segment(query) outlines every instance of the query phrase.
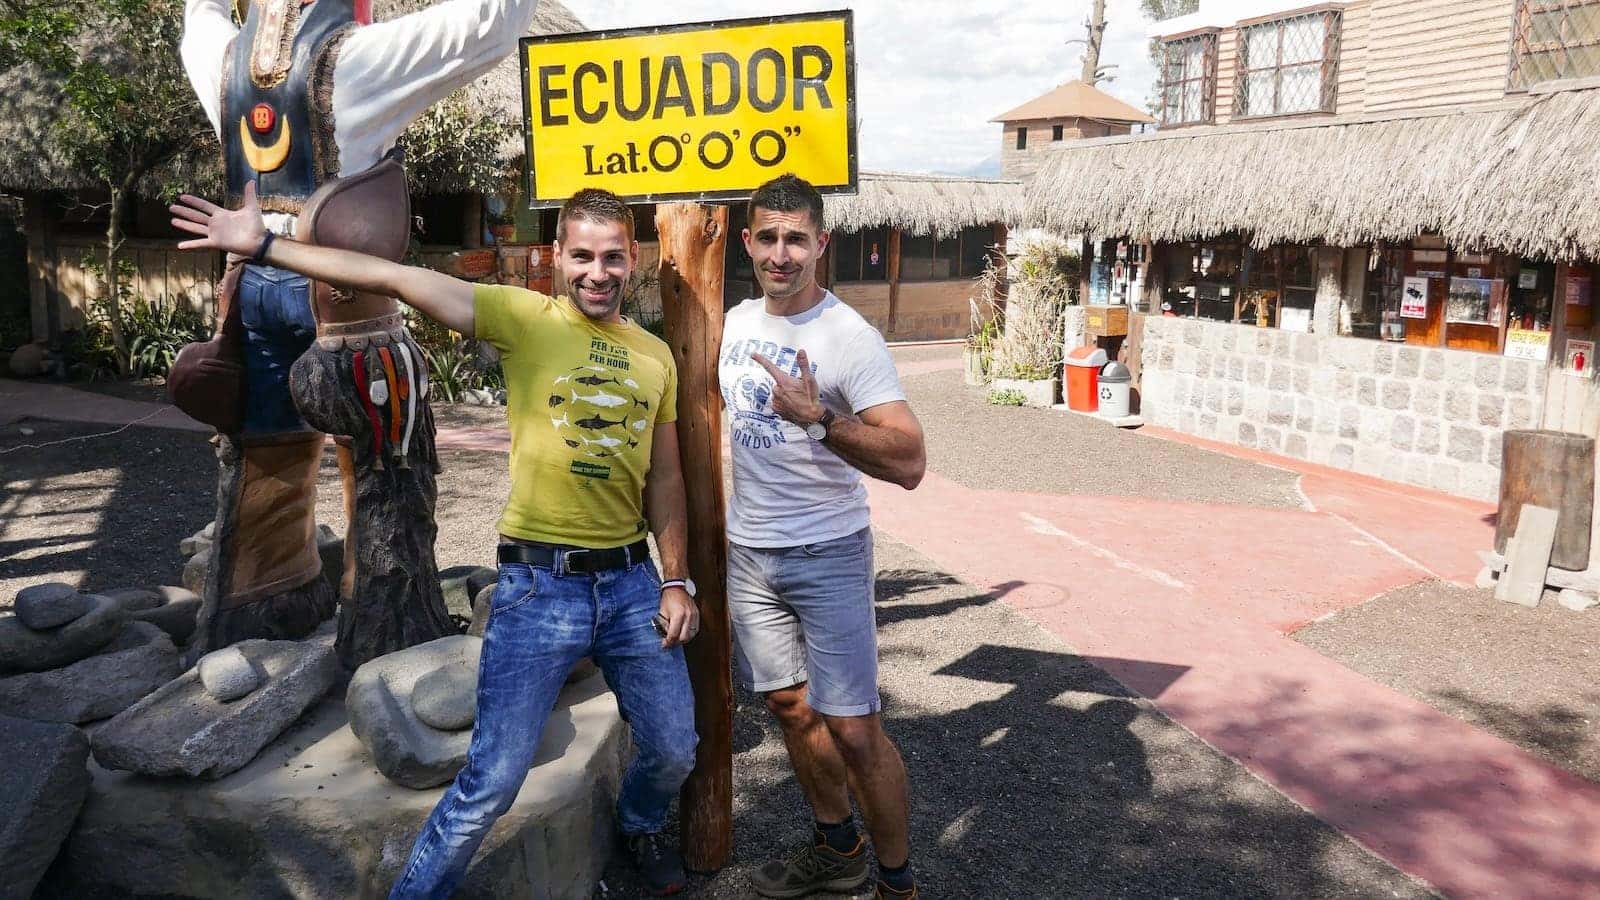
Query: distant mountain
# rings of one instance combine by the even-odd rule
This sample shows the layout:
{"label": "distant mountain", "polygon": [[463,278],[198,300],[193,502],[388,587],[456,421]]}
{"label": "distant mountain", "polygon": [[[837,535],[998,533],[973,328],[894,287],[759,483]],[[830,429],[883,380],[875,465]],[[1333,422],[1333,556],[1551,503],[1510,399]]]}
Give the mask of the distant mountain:
{"label": "distant mountain", "polygon": [[1001,173],[1001,164],[999,155],[994,155],[966,168],[952,170],[948,174],[968,177],[991,178],[999,178]]}

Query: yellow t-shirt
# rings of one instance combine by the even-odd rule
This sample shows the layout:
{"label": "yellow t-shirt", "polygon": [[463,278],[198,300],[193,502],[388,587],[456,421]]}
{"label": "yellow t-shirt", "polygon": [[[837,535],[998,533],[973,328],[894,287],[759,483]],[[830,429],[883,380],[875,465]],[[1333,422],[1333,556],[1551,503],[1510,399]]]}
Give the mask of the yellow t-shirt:
{"label": "yellow t-shirt", "polygon": [[624,546],[644,536],[648,528],[643,511],[643,489],[650,462],[654,427],[676,420],[677,374],[667,344],[629,320],[619,324],[592,321],[567,301],[516,287],[480,285],[474,291],[476,336],[499,349],[506,382],[510,439],[511,494],[498,525],[501,534],[520,539],[593,548]]}

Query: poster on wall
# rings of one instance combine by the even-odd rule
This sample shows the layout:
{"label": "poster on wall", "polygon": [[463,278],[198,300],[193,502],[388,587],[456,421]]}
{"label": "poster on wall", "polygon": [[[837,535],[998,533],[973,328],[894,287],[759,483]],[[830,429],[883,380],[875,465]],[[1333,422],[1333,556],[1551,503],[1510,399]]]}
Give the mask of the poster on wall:
{"label": "poster on wall", "polygon": [[1519,271],[1518,282],[1519,289],[1530,290],[1538,288],[1539,274],[1537,269],[1530,269],[1524,268]]}
{"label": "poster on wall", "polygon": [[1590,307],[1592,300],[1592,289],[1591,278],[1587,273],[1569,272],[1567,278],[1566,303],[1570,306]]}
{"label": "poster on wall", "polygon": [[1491,306],[1496,292],[1494,279],[1457,277],[1450,279],[1447,297],[1446,318],[1449,323],[1477,324],[1491,324]]}
{"label": "poster on wall", "polygon": [[1549,354],[1550,333],[1517,329],[1507,331],[1504,356],[1542,362],[1547,361]]}
{"label": "poster on wall", "polygon": [[1595,345],[1594,341],[1567,339],[1565,353],[1565,369],[1569,372],[1591,378],[1594,368],[1594,351]]}
{"label": "poster on wall", "polygon": [[1409,318],[1423,319],[1427,318],[1427,310],[1429,282],[1428,278],[1414,277],[1405,277],[1403,286],[1400,312],[1402,317]]}

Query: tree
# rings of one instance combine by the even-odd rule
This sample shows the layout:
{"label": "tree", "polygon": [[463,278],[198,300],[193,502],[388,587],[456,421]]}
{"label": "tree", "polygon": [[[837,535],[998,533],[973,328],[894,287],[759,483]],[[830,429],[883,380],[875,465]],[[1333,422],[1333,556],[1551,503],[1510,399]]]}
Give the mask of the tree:
{"label": "tree", "polygon": [[[1146,17],[1156,22],[1196,12],[1199,6],[1199,0],[1140,0],[1140,7]],[[1160,88],[1164,77],[1161,45],[1159,41],[1152,39],[1149,44],[1148,53],[1157,73],[1156,92],[1149,100],[1149,111],[1159,117],[1161,102]]]}

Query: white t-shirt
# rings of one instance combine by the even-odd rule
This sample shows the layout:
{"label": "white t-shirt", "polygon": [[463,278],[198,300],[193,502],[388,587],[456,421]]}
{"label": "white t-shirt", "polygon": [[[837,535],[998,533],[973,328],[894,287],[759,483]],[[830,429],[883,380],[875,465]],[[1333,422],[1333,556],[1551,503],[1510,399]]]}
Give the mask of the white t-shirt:
{"label": "white t-shirt", "polygon": [[799,375],[796,354],[806,351],[824,404],[837,413],[855,413],[882,404],[906,399],[882,335],[854,310],[828,291],[820,303],[800,315],[785,317],[768,314],[763,297],[747,300],[727,312],[718,374],[727,415],[733,467],[733,493],[727,508],[727,535],[731,542],[750,547],[788,547],[828,540],[854,533],[869,524],[867,497],[860,472],[822,444],[809,438],[801,427],[779,417],[771,410],[772,377],[750,357],[757,352],[793,375]]}

